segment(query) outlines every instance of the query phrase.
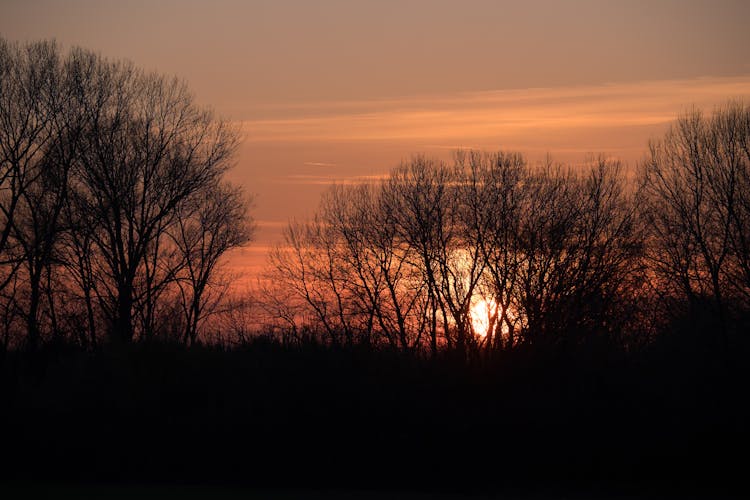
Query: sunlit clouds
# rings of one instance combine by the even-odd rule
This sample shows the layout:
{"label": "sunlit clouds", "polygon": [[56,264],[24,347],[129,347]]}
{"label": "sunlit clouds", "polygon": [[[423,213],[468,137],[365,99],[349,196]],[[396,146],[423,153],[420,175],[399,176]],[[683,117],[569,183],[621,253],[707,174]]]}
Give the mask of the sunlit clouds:
{"label": "sunlit clouds", "polygon": [[[522,152],[533,162],[542,160],[549,154],[556,160],[582,165],[589,153],[602,153],[621,160],[632,167],[642,159],[650,139],[661,135],[670,121],[694,106],[708,111],[730,98],[750,98],[750,76],[710,77],[552,88],[540,88],[425,95],[393,99],[347,100],[267,106],[262,110],[263,119],[242,121],[244,141],[233,176],[256,193],[256,213],[259,219],[284,222],[292,218],[303,218],[314,210],[323,189],[333,183],[346,184],[377,180],[399,163],[414,154],[425,154],[449,161],[455,149],[510,150]],[[258,234],[257,244],[271,245],[280,235],[279,228]]]}
{"label": "sunlit clouds", "polygon": [[[739,77],[705,78],[562,88],[548,88],[462,93],[454,95],[382,100],[311,104],[296,108],[297,117],[279,119],[249,120],[243,123],[246,139],[252,143],[281,142],[343,142],[386,141],[409,142],[425,148],[488,146],[518,148],[536,146],[535,134],[542,133],[547,149],[560,147],[565,151],[604,148],[611,152],[622,151],[632,154],[630,142],[623,144],[622,137],[615,135],[592,138],[582,131],[609,129],[635,129],[660,125],[673,119],[676,113],[692,105],[709,108],[730,96],[750,96],[750,76]],[[306,161],[307,165],[333,165],[328,162]],[[570,132],[581,132],[577,140],[571,141]]]}

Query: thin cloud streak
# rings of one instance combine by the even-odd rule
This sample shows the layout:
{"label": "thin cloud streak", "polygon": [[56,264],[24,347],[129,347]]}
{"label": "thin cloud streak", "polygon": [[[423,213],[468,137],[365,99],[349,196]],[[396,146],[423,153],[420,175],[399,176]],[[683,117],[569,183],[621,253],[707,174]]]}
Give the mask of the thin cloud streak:
{"label": "thin cloud streak", "polygon": [[318,162],[304,162],[304,165],[308,166],[319,167],[336,167],[337,165],[336,163]]}
{"label": "thin cloud streak", "polygon": [[559,130],[650,126],[669,122],[675,118],[675,111],[693,106],[709,108],[729,97],[750,97],[750,76],[737,77],[705,78],[589,86],[477,92],[452,95],[371,101],[311,104],[299,110],[302,117],[245,121],[241,124],[250,143],[303,142],[429,141],[438,143],[449,140],[453,143],[464,141],[480,142],[490,138],[514,138],[526,136],[533,130],[551,134]]}
{"label": "thin cloud streak", "polygon": [[[280,241],[283,226],[292,218],[304,218],[312,214],[325,188],[332,184],[358,184],[378,181],[394,167],[414,154],[422,154],[450,162],[454,149],[473,149],[489,151],[506,150],[522,152],[532,163],[543,161],[550,155],[554,160],[577,166],[592,154],[604,154],[620,159],[628,168],[636,166],[646,152],[649,139],[661,137],[667,126],[681,112],[694,106],[708,111],[732,98],[750,99],[750,75],[739,77],[713,77],[570,87],[460,93],[380,100],[324,102],[264,109],[263,116],[275,118],[241,122],[245,136],[240,164],[234,174],[237,181],[252,187],[258,193],[257,218],[278,223],[259,227],[255,244],[266,248]],[[264,261],[260,252],[243,255],[257,268]]]}
{"label": "thin cloud streak", "polygon": [[281,178],[275,179],[275,183],[282,184],[295,184],[318,185],[326,186],[334,184],[347,185],[363,184],[377,182],[387,178],[389,174],[363,175],[353,175],[349,176],[341,175],[336,176],[292,174]]}

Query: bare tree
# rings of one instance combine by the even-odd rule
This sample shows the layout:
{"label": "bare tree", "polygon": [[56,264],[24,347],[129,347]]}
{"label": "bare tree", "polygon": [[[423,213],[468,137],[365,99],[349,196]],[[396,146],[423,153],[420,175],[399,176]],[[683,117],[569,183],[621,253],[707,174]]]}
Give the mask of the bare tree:
{"label": "bare tree", "polygon": [[178,205],[206,185],[217,182],[228,166],[238,140],[236,130],[196,106],[184,83],[142,73],[130,65],[111,63],[100,60],[91,105],[92,122],[82,148],[81,160],[75,170],[76,182],[74,187],[81,210],[94,215],[96,225],[91,234],[100,278],[97,293],[100,305],[110,324],[110,333],[116,341],[129,342],[134,336],[133,307],[137,299],[137,278],[143,271],[146,259],[175,218]]}
{"label": "bare tree", "polygon": [[[6,252],[22,196],[44,170],[38,165],[45,161],[46,150],[52,139],[51,124],[53,113],[49,108],[50,79],[56,68],[56,50],[52,44],[46,43],[33,44],[21,47],[0,39],[0,217],[0,253]],[[5,259],[4,264],[12,267],[5,275],[0,285],[0,289],[7,285],[19,263],[18,259]]]}
{"label": "bare tree", "polygon": [[303,338],[302,334],[304,330],[301,320],[303,316],[306,305],[296,292],[285,284],[285,280],[279,280],[279,274],[276,269],[271,269],[258,279],[258,305],[261,313],[260,322],[263,329],[277,334],[281,342],[286,345],[302,342],[309,339]]}
{"label": "bare tree", "polygon": [[48,49],[46,84],[43,90],[44,111],[47,115],[48,138],[35,165],[29,167],[32,181],[21,193],[17,207],[17,216],[12,225],[14,243],[23,251],[24,273],[28,281],[28,307],[24,314],[27,325],[27,342],[32,349],[38,343],[42,321],[39,312],[42,300],[46,299],[46,310],[51,330],[57,338],[60,334],[55,306],[53,281],[54,269],[60,261],[59,244],[61,236],[65,229],[64,213],[67,202],[70,172],[78,158],[80,142],[88,124],[81,97],[84,93],[85,80],[90,69],[90,60],[73,55],[65,60],[60,59],[55,46],[51,45]]}
{"label": "bare tree", "polygon": [[218,290],[222,288],[218,282],[215,271],[220,260],[229,250],[245,244],[249,241],[252,235],[252,229],[247,211],[248,203],[240,189],[225,183],[221,184],[209,184],[178,206],[176,222],[169,233],[179,252],[181,259],[180,269],[176,274],[180,295],[180,301],[185,317],[186,328],[182,340],[186,343],[195,343],[198,335],[199,325],[210,311],[208,295],[212,287]]}
{"label": "bare tree", "polygon": [[725,347],[727,343],[727,310],[729,298],[746,302],[750,294],[748,276],[748,245],[750,230],[750,220],[748,208],[748,179],[750,167],[750,153],[748,146],[750,108],[736,102],[717,109],[708,117],[697,109],[681,116],[660,141],[651,142],[650,153],[641,170],[644,196],[644,216],[650,229],[650,263],[665,285],[686,298],[694,311],[708,300]]}
{"label": "bare tree", "polygon": [[38,342],[38,310],[41,299],[41,277],[50,254],[55,231],[54,212],[59,204],[48,197],[45,187],[57,193],[54,168],[55,162],[50,153],[57,132],[55,125],[61,98],[58,94],[59,61],[55,45],[50,43],[36,43],[23,46],[13,45],[0,38],[0,253],[2,257],[3,273],[0,277],[0,292],[12,281],[14,291],[18,289],[17,273],[22,269],[26,271],[21,284],[28,285],[28,293],[8,296],[27,325],[27,345],[33,349]]}
{"label": "bare tree", "polygon": [[[511,347],[519,341],[556,344],[585,341],[584,334],[606,330],[607,321],[624,298],[625,285],[637,269],[640,236],[635,229],[632,202],[625,194],[620,164],[599,158],[585,176],[559,166],[530,170],[520,155],[458,152],[454,168],[419,157],[393,171],[388,179],[378,184],[332,187],[325,195],[313,222],[289,225],[285,246],[276,250],[274,260],[279,275],[309,307],[334,342],[338,331],[371,340],[377,331],[390,346],[406,350],[419,348],[424,334],[433,355],[441,345],[464,356],[483,341],[488,348]],[[471,309],[477,300],[488,300],[488,332],[474,332]]]}
{"label": "bare tree", "polygon": [[624,297],[624,284],[637,270],[640,236],[636,229],[632,203],[626,195],[620,164],[599,157],[585,176],[560,166],[547,166],[534,172],[527,178],[516,249],[518,254],[516,311],[519,313],[526,340],[533,342],[574,344],[586,339],[583,335],[603,329],[616,303]]}
{"label": "bare tree", "polygon": [[387,183],[380,182],[349,186],[335,186],[325,195],[322,210],[325,223],[341,238],[342,256],[352,273],[350,292],[355,301],[355,310],[359,316],[365,342],[372,342],[372,333],[377,330],[392,347],[410,351],[419,345],[424,327],[425,317],[422,298],[425,283],[421,271],[413,265],[414,252],[412,247],[400,238],[392,205],[386,202]]}
{"label": "bare tree", "polygon": [[[414,260],[413,265],[423,273],[429,307],[428,327],[431,352],[436,353],[441,335],[449,348],[453,347],[455,339],[464,342],[467,332],[465,318],[461,316],[460,306],[450,294],[452,286],[460,285],[451,281],[450,272],[454,263],[463,266],[463,262],[456,263],[454,252],[459,235],[454,223],[458,217],[457,192],[457,178],[455,170],[442,163],[436,162],[423,157],[415,157],[408,163],[403,164],[392,171],[384,191],[385,205],[389,213],[393,215],[399,239],[413,249]],[[451,333],[454,328],[458,334]]]}
{"label": "bare tree", "polygon": [[[476,151],[457,157],[466,172],[466,192],[464,199],[466,206],[469,237],[480,251],[480,257],[483,261],[489,289],[486,299],[497,306],[488,311],[488,329],[485,333],[485,345],[489,350],[494,346],[512,348],[514,344],[517,318],[511,311],[516,288],[519,263],[519,255],[515,247],[521,218],[521,203],[524,195],[523,182],[528,173],[526,161],[520,154],[508,153],[482,154]],[[503,332],[506,338],[503,344]]]}
{"label": "bare tree", "polygon": [[[246,242],[251,234],[245,223],[246,204],[237,191],[224,186],[221,181],[239,141],[238,130],[196,105],[184,82],[142,72],[129,63],[110,62],[91,52],[75,48],[63,57],[53,42],[40,42],[19,46],[0,39],[0,292],[13,285],[4,295],[6,318],[23,318],[29,348],[38,345],[43,329],[62,339],[60,317],[85,309],[87,341],[95,344],[97,325],[103,317],[113,341],[129,342],[138,331],[143,337],[156,333],[160,317],[172,313],[164,297],[188,290],[182,285],[191,282],[189,336],[195,341],[197,326],[206,310],[206,297],[218,260],[228,249]],[[186,268],[189,278],[177,275]],[[74,299],[67,305],[62,295]]]}
{"label": "bare tree", "polygon": [[284,244],[275,248],[271,255],[271,261],[277,273],[276,278],[279,282],[283,282],[302,301],[307,305],[317,327],[322,328],[330,344],[338,345],[343,341],[351,343],[354,335],[350,305],[349,282],[351,275],[345,260],[341,258],[341,248],[337,236],[319,217],[305,223],[293,222],[284,230]]}
{"label": "bare tree", "polygon": [[622,166],[619,161],[600,157],[592,159],[590,168],[579,180],[580,215],[574,228],[575,236],[574,245],[567,251],[576,254],[567,278],[572,289],[567,293],[567,327],[572,336],[569,340],[575,342],[583,339],[575,337],[583,334],[599,333],[612,334],[613,330],[626,324],[627,318],[620,314],[623,304],[631,300],[635,287],[640,286],[643,274],[642,260],[643,234],[635,213],[636,208],[632,191],[627,189]]}
{"label": "bare tree", "polygon": [[0,41],[3,74],[1,78],[2,98],[11,100],[0,105],[3,127],[0,138],[3,161],[3,181],[2,212],[5,222],[0,239],[0,254],[5,254],[6,280],[18,272],[23,273],[24,299],[15,303],[26,324],[28,347],[33,349],[39,341],[42,322],[40,312],[45,299],[47,317],[52,332],[59,335],[53,288],[59,238],[64,229],[63,216],[67,198],[70,172],[78,158],[80,141],[87,127],[87,119],[83,105],[88,76],[91,69],[90,59],[75,51],[68,58],[62,58],[55,43],[39,42],[20,47]]}

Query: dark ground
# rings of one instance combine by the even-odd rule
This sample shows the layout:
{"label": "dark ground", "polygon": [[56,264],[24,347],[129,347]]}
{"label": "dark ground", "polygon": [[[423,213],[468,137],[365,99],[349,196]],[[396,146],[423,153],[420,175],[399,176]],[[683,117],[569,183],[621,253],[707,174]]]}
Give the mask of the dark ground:
{"label": "dark ground", "polygon": [[521,350],[471,365],[446,359],[430,360],[362,349],[287,348],[268,342],[258,342],[232,352],[209,347],[187,349],[170,345],[139,345],[120,351],[83,352],[73,349],[48,350],[33,355],[11,352],[2,357],[0,391],[2,397],[0,479],[6,492],[54,492],[54,497],[165,498],[239,498],[499,498],[709,498],[738,495],[747,489],[750,435],[749,370],[743,348],[721,357],[699,348],[683,350],[665,341],[636,354],[600,347],[555,354]]}

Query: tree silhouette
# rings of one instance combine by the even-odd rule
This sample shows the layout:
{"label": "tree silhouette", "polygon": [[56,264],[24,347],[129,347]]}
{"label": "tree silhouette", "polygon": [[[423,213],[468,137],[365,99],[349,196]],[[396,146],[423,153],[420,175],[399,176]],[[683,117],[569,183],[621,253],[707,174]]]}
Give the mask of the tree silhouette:
{"label": "tree silhouette", "polygon": [[698,110],[683,114],[670,128],[662,140],[651,142],[649,155],[641,170],[644,197],[643,214],[649,229],[649,262],[654,273],[659,277],[666,294],[686,299],[692,314],[701,314],[706,306],[724,347],[728,342],[728,315],[750,306],[750,284],[748,272],[750,231],[749,191],[750,163],[749,136],[750,108],[734,101],[717,109],[709,116]]}
{"label": "tree silhouette", "polygon": [[229,250],[247,243],[251,239],[252,232],[247,211],[247,203],[241,190],[231,185],[218,183],[204,186],[199,195],[178,206],[176,217],[176,223],[168,232],[179,252],[180,270],[175,274],[180,293],[180,302],[186,324],[182,342],[194,344],[197,340],[200,324],[210,311],[207,295],[215,275],[215,271],[221,257]]}
{"label": "tree silhouette", "polygon": [[[453,167],[418,156],[393,170],[389,177],[379,182],[355,186],[334,186],[324,195],[314,221],[289,225],[285,244],[274,252],[278,280],[283,280],[309,308],[332,342],[337,342],[337,333],[344,332],[347,341],[381,342],[406,351],[427,348],[435,355],[440,347],[464,357],[482,344],[489,350],[510,348],[520,343],[558,346],[579,344],[598,334],[608,336],[625,323],[619,313],[641,277],[641,240],[631,195],[626,194],[620,163],[596,158],[585,174],[561,167],[530,168],[519,154],[458,152]],[[475,333],[471,307],[479,300],[487,301],[488,331]]]}
{"label": "tree silhouette", "polygon": [[[223,185],[222,176],[230,164],[240,137],[236,128],[198,107],[184,82],[141,71],[129,63],[113,62],[79,48],[63,56],[54,43],[41,42],[20,46],[0,40],[0,254],[3,258],[0,291],[6,290],[6,318],[20,316],[26,326],[25,343],[32,349],[39,343],[43,324],[54,337],[62,336],[60,321],[82,316],[75,308],[83,304],[85,320],[72,320],[86,325],[87,341],[95,344],[97,325],[103,321],[112,341],[129,343],[137,333],[145,338],[157,331],[157,315],[168,312],[166,298],[174,298],[186,278],[177,275],[183,269],[193,276],[188,336],[194,341],[215,264],[226,251],[249,240],[244,199],[235,188]],[[200,250],[192,239],[193,217],[204,227]],[[182,240],[169,237],[181,223],[186,231]]]}

